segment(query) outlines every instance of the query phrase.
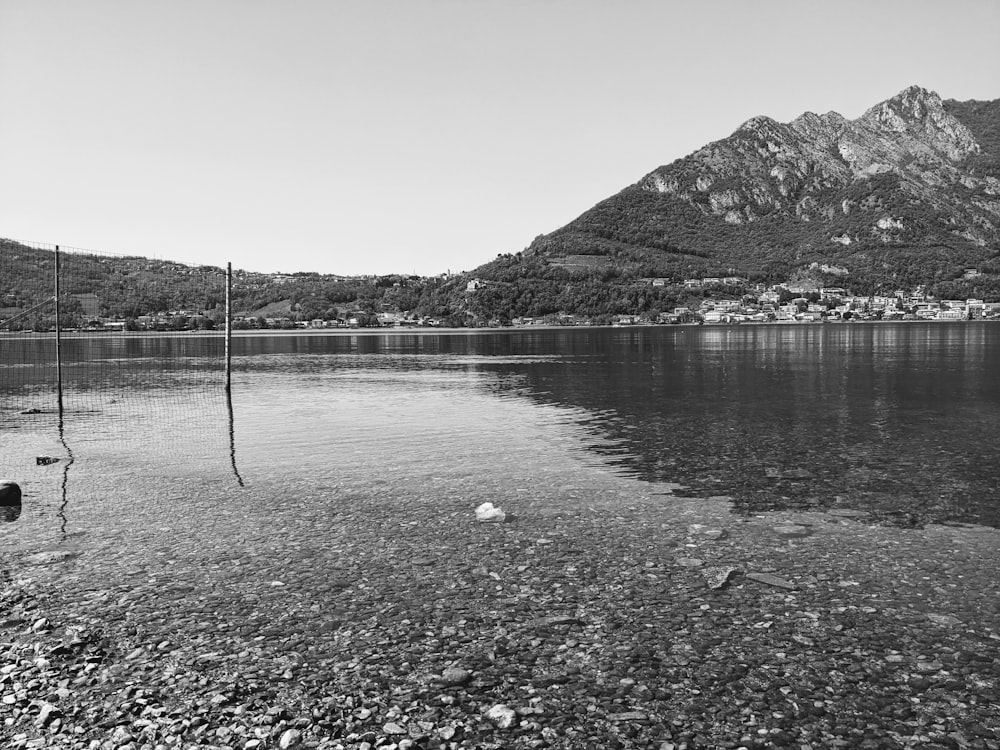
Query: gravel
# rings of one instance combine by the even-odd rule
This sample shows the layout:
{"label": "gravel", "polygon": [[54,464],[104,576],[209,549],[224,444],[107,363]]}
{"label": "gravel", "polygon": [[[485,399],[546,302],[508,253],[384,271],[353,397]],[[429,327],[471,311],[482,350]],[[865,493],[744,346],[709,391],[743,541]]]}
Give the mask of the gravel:
{"label": "gravel", "polygon": [[[951,525],[905,530],[867,523],[865,517],[787,511],[739,517],[725,498],[689,499],[648,492],[610,477],[604,485],[537,487],[513,497],[411,496],[402,488],[333,487],[328,509],[270,501],[265,489],[205,499],[167,531],[123,523],[121,538],[62,542],[48,549],[0,552],[0,727],[4,747],[137,750],[168,748],[676,748],[1000,748],[1000,582],[996,576],[1000,531]],[[515,519],[508,523],[481,524],[474,511],[489,499]]]}

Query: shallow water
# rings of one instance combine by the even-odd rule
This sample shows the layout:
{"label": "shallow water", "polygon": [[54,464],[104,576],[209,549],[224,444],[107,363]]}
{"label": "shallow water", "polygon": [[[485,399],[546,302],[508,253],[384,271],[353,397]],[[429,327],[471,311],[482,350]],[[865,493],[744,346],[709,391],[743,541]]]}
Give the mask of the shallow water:
{"label": "shallow water", "polygon": [[[889,524],[910,525],[933,521],[965,521],[1000,526],[1000,466],[995,429],[1000,423],[1000,326],[975,323],[532,330],[487,333],[304,335],[235,338],[232,421],[224,398],[221,339],[205,337],[71,339],[65,342],[66,408],[60,429],[44,342],[0,339],[0,476],[18,481],[26,491],[25,510],[15,523],[0,524],[1,543],[26,550],[84,533],[109,542],[190,524],[229,524],[240,512],[309,517],[361,493],[390,493],[422,503],[466,502],[550,492],[593,477],[615,475],[703,496],[730,495],[738,512],[777,508],[858,508]],[[43,454],[61,459],[49,466],[35,465]]]}

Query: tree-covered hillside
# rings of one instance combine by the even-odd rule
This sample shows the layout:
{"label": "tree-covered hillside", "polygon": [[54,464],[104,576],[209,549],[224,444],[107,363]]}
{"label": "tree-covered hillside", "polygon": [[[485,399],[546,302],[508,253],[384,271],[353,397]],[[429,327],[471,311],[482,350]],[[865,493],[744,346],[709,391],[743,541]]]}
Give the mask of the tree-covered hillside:
{"label": "tree-covered hillside", "polygon": [[[225,270],[215,266],[190,266],[176,262],[137,257],[119,257],[64,252],[60,254],[60,297],[70,325],[82,325],[86,318],[132,319],[175,311],[191,312],[214,323],[223,320],[225,297]],[[401,312],[446,319],[454,313],[455,291],[466,287],[463,279],[425,278],[401,275],[362,277],[346,277],[305,272],[289,274],[265,274],[233,270],[232,304],[235,315],[254,317],[272,305],[291,320],[336,319],[352,313],[367,321],[381,312]],[[50,326],[53,306],[43,304],[54,295],[55,256],[52,250],[34,248],[11,240],[0,240],[0,320],[9,319],[39,305],[40,309],[21,325]],[[96,310],[87,310],[88,304],[96,306]]]}

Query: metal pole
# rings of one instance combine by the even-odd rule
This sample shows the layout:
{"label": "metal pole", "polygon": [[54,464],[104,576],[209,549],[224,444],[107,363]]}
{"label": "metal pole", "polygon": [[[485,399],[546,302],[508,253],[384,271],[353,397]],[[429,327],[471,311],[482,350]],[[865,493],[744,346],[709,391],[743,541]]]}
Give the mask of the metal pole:
{"label": "metal pole", "polygon": [[244,487],[245,485],[237,467],[235,441],[234,418],[231,383],[232,335],[232,273],[231,262],[227,263],[225,305],[225,355],[226,383],[225,390],[228,420],[228,428],[230,448],[230,454],[232,470],[239,486]]}
{"label": "metal pole", "polygon": [[232,272],[231,261],[227,265],[225,299],[225,361],[226,393],[231,394],[231,350],[232,328],[232,311],[231,307],[232,285]]}
{"label": "metal pole", "polygon": [[56,244],[54,252],[54,293],[55,315],[55,348],[57,391],[58,412],[61,424],[63,414],[63,391],[61,354],[60,293],[60,248]]}

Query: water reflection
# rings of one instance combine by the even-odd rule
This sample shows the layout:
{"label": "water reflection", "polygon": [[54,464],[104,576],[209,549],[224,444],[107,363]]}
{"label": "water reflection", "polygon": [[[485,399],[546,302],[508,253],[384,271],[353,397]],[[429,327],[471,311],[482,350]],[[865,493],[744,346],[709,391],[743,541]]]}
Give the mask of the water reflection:
{"label": "water reflection", "polygon": [[390,389],[441,388],[443,382],[425,377],[431,371],[493,376],[472,378],[468,383],[501,396],[572,408],[580,425],[592,435],[588,448],[622,471],[650,482],[681,482],[698,494],[732,494],[743,511],[793,507],[860,507],[898,525],[948,519],[1000,523],[995,425],[1000,422],[1000,328],[986,324],[912,324],[908,325],[777,326],[547,330],[455,335],[371,334],[244,339],[247,370],[289,368],[283,353],[299,353],[294,365],[299,373],[315,371],[316,387],[335,377],[346,387],[358,379]]}
{"label": "water reflection", "polygon": [[237,467],[235,429],[233,402],[231,388],[227,387],[225,393],[228,422],[229,452],[230,461],[232,472],[236,480],[239,487],[245,487],[244,481]]}
{"label": "water reflection", "polygon": [[67,534],[67,519],[69,472],[75,460],[74,454],[66,439],[65,428],[65,412],[62,399],[62,395],[60,391],[58,422],[58,429],[59,441],[66,454],[67,458],[62,467],[61,500],[57,513],[60,520],[60,535],[64,540]]}
{"label": "water reflection", "polygon": [[[450,449],[458,462],[501,461],[500,448],[450,442],[445,433],[474,435],[481,425],[475,412],[449,411],[447,426],[430,426],[436,404],[458,404],[471,391],[563,410],[585,435],[579,447],[642,481],[684,483],[694,494],[731,494],[743,512],[786,507],[854,507],[900,524],[937,520],[973,520],[1000,526],[1000,464],[994,429],[1000,422],[1000,325],[955,324],[768,326],[536,330],[493,332],[246,336],[234,337],[236,402],[251,413],[236,424],[232,395],[224,394],[216,341],[169,337],[80,342],[69,345],[65,367],[74,380],[67,401],[78,408],[66,423],[76,452],[112,437],[148,448],[122,457],[216,470],[219,457],[240,487],[245,481],[236,461],[238,436],[256,472],[266,459],[269,472],[298,471],[302,463],[325,471],[335,460],[357,461],[362,450],[386,467],[403,460],[431,460]],[[62,513],[65,528],[66,493],[73,457],[67,442]],[[20,393],[31,392],[30,374],[22,376]],[[93,404],[93,415],[83,418],[80,405]],[[2,371],[0,395],[10,394]]]}
{"label": "water reflection", "polygon": [[[516,391],[538,401],[584,407],[589,413],[616,415],[587,425],[602,440],[593,447],[622,469],[651,482],[679,481],[704,494],[733,494],[744,511],[789,507],[861,507],[899,524],[930,520],[973,520],[997,525],[1000,520],[995,424],[1000,423],[999,328],[986,325],[930,326],[775,326],[699,329],[675,333],[658,329],[639,329],[615,335],[599,359],[526,364]],[[609,436],[614,448],[601,447]]]}

